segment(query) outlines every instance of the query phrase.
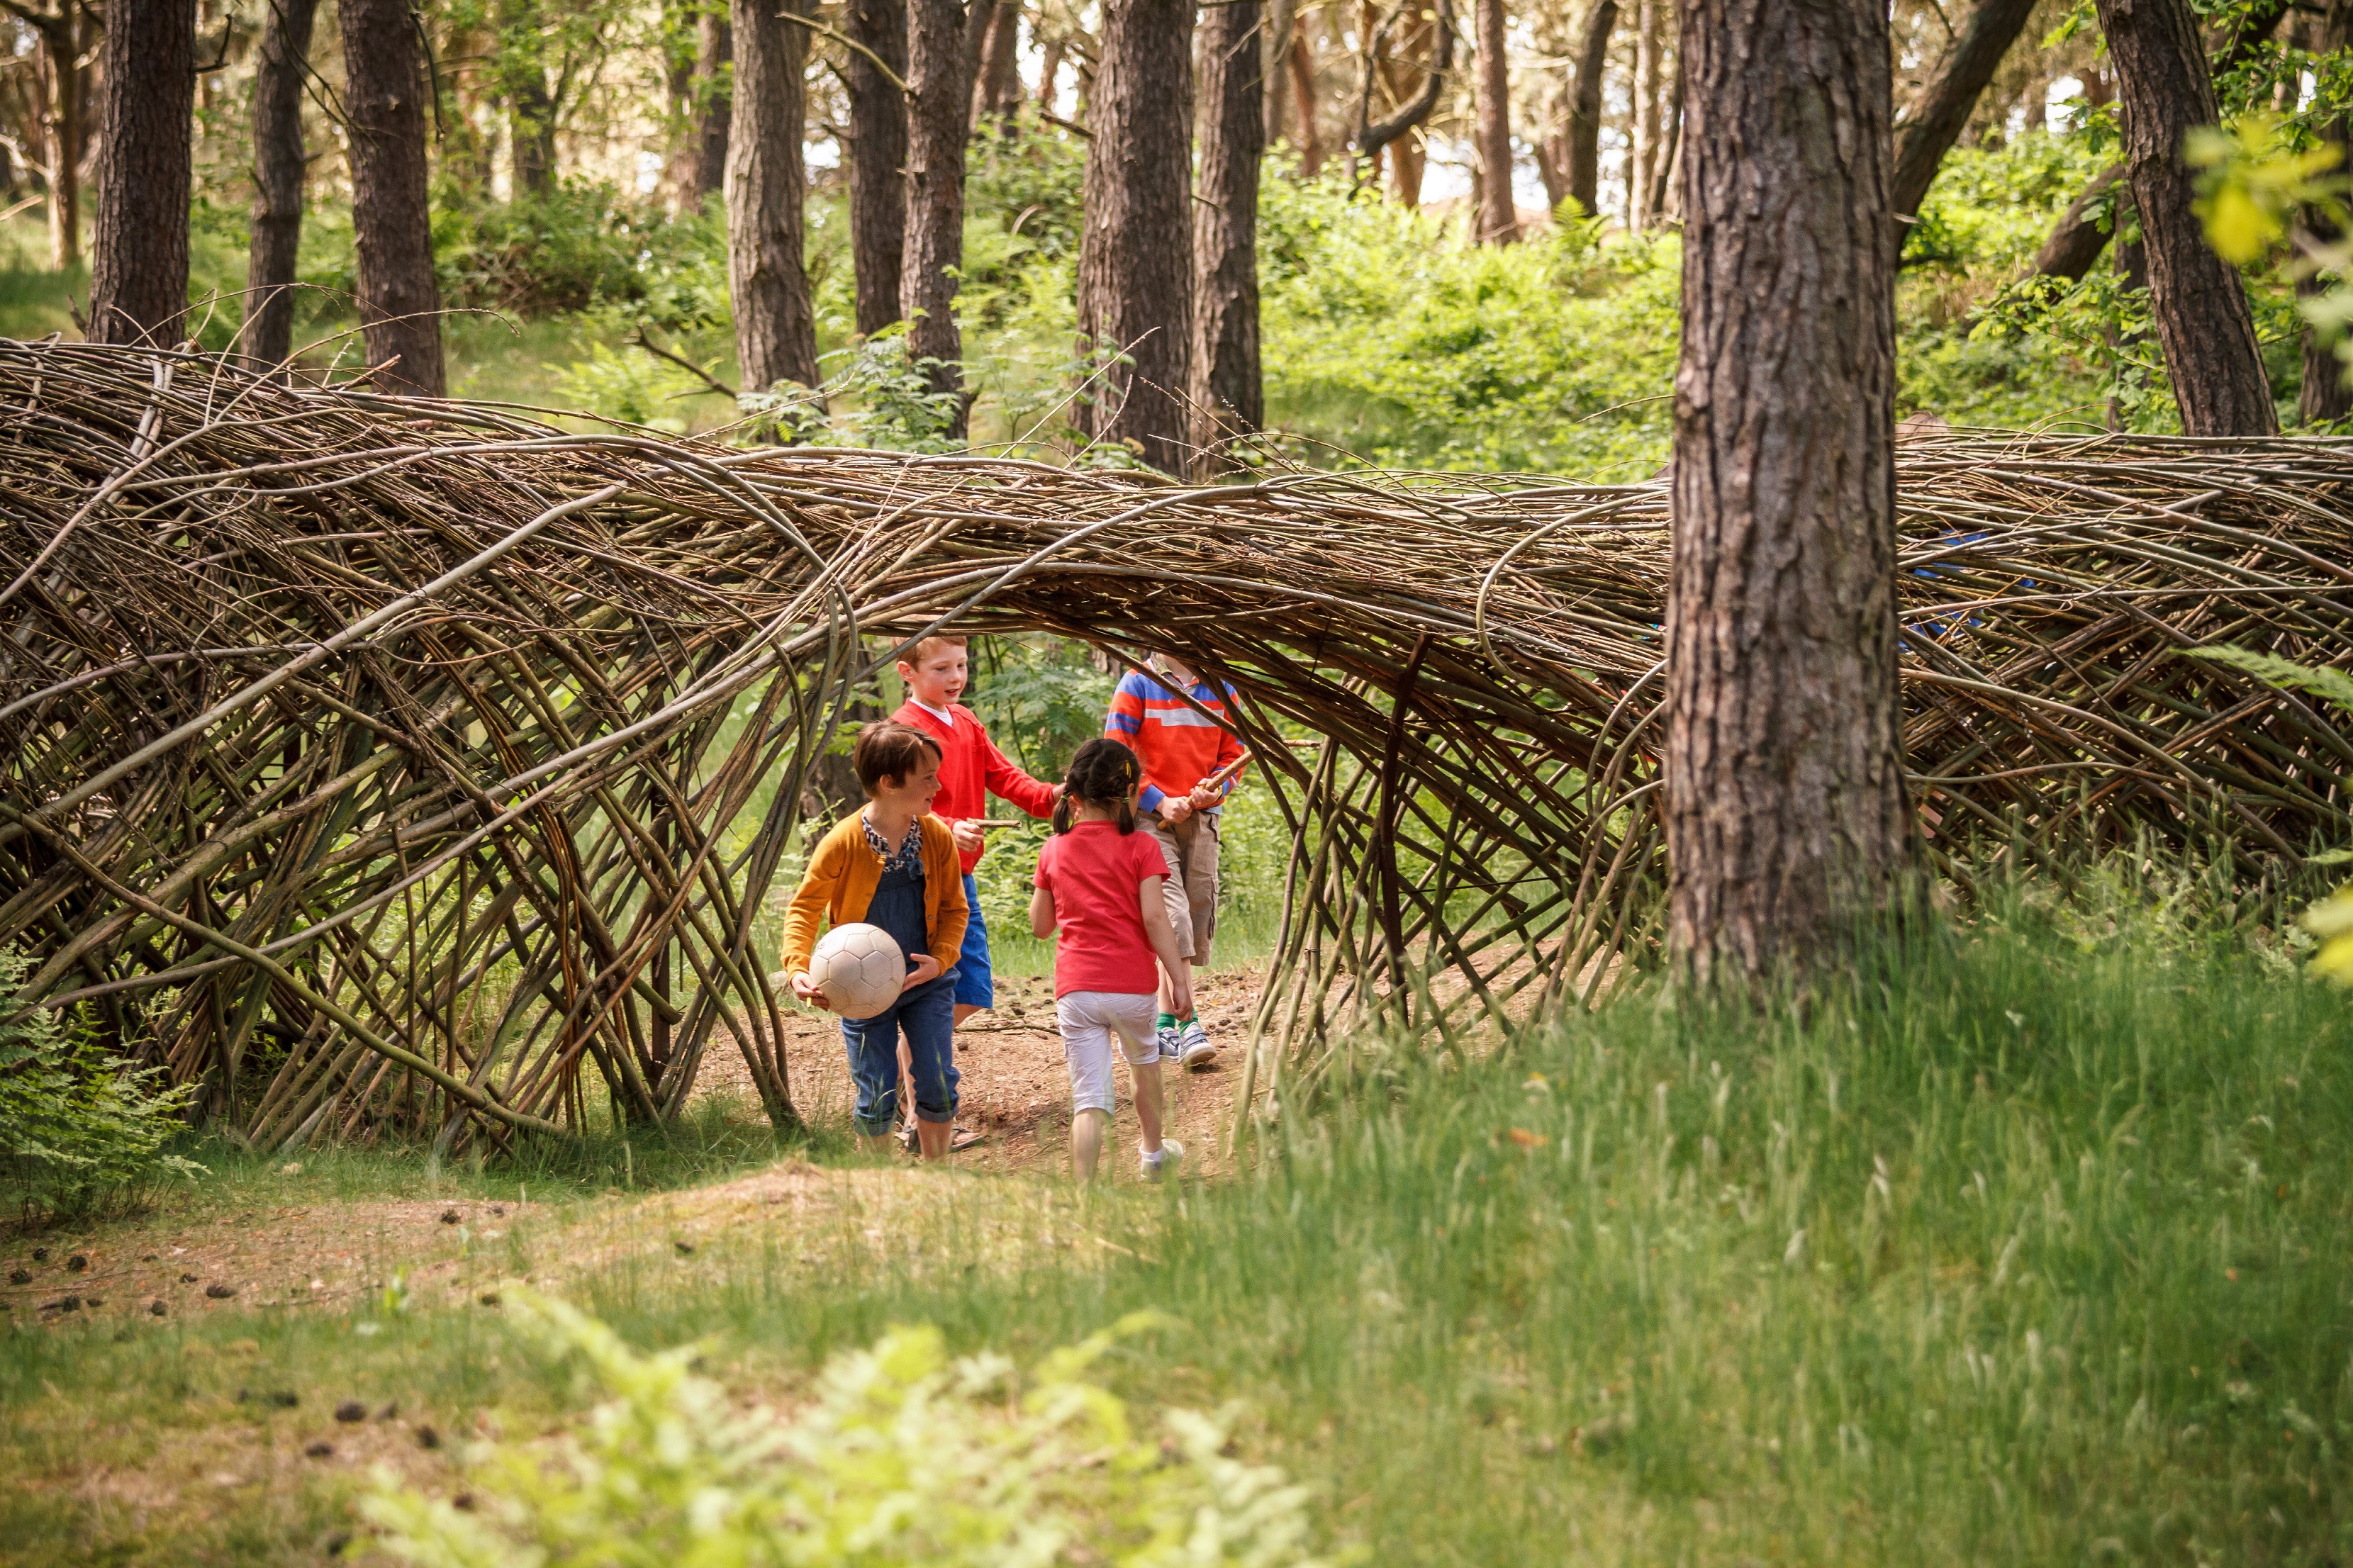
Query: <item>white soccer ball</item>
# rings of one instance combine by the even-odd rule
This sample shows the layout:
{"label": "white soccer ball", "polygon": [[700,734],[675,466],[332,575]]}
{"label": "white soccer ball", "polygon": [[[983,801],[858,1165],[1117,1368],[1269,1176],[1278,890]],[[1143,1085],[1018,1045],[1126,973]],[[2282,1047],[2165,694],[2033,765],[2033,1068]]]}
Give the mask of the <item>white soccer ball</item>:
{"label": "white soccer ball", "polygon": [[813,951],[808,974],[839,1016],[858,1022],[871,1018],[886,1011],[901,994],[907,972],[906,958],[893,938],[880,927],[860,921],[835,927],[823,937]]}

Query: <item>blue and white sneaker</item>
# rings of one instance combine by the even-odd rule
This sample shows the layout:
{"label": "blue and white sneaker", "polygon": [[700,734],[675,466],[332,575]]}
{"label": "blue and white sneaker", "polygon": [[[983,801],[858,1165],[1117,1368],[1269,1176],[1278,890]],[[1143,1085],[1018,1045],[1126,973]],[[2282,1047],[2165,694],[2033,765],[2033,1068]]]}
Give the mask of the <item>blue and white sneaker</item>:
{"label": "blue and white sneaker", "polygon": [[1173,1140],[1163,1138],[1161,1149],[1155,1153],[1144,1153],[1141,1158],[1141,1175],[1146,1183],[1155,1183],[1176,1173],[1185,1152],[1182,1144]]}
{"label": "blue and white sneaker", "polygon": [[[1219,1058],[1219,1048],[1210,1042],[1198,1019],[1187,1020],[1179,1028],[1180,1043],[1177,1058],[1185,1068],[1197,1070],[1210,1066]],[[1168,1053],[1164,1046],[1164,1056]]]}
{"label": "blue and white sneaker", "polygon": [[1157,1061],[1174,1063],[1178,1060],[1183,1048],[1181,1027],[1173,1024],[1156,1027],[1155,1037]]}

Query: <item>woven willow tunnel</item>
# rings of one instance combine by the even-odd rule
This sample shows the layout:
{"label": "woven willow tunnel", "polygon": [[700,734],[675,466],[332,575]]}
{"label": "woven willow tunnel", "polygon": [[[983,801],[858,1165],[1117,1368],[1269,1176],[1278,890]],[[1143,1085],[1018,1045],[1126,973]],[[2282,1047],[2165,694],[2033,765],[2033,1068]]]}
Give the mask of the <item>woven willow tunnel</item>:
{"label": "woven willow tunnel", "polygon": [[[927,627],[1052,631],[1129,658],[1166,649],[1240,688],[1243,732],[1293,835],[1283,921],[1245,1072],[1312,1073],[1362,1024],[1459,1034],[1489,1016],[1590,1001],[1653,958],[1665,876],[1655,795],[1666,504],[1662,488],[1295,473],[1209,490],[1006,459],[704,447],[626,434],[573,435],[501,411],[284,390],[201,360],[51,342],[0,344],[0,938],[32,962],[26,990],[205,1088],[214,1123],[267,1148],[386,1129],[456,1139],[575,1124],[594,1107],[649,1120],[679,1110],[711,1048],[739,1050],[773,1118],[791,1119],[772,953],[755,941],[796,861],[805,782],[871,659]],[[2353,589],[2353,447],[2017,437],[1911,447],[1903,459],[1906,743],[1930,845],[1952,865],[2224,831],[2245,852],[2284,858],[2348,837],[2348,734],[2324,711],[2180,651],[2226,640],[2311,662],[2347,663]]]}

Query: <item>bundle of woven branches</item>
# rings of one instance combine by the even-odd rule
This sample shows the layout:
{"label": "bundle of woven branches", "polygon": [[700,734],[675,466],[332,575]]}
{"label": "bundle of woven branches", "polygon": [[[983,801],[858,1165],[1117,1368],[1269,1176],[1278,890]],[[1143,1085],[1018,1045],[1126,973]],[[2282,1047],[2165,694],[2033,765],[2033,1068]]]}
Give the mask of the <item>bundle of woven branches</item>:
{"label": "bundle of woven branches", "polygon": [[[69,1008],[205,1093],[216,1123],[269,1148],[385,1129],[495,1137],[576,1121],[595,1102],[637,1119],[675,1114],[714,1041],[733,1043],[775,1119],[794,1115],[762,922],[797,852],[806,783],[871,664],[928,628],[1054,631],[1128,658],[1166,650],[1240,689],[1240,728],[1294,837],[1284,920],[1249,1062],[1294,1071],[1369,1014],[1437,1030],[1596,995],[1647,963],[1658,942],[1663,858],[1655,797],[1667,510],[1662,487],[1295,472],[1208,489],[1004,458],[716,447],[624,431],[573,434],[511,411],[287,389],[204,360],[78,344],[0,342],[0,937],[34,959],[25,1003]],[[2308,662],[2345,664],[2353,584],[2353,445],[2000,437],[1909,447],[1901,470],[1906,746],[1929,842],[1957,870],[1971,837],[2034,857],[2212,833],[2283,861],[2348,836],[2348,733],[2323,710],[2183,651],[2226,641]]]}

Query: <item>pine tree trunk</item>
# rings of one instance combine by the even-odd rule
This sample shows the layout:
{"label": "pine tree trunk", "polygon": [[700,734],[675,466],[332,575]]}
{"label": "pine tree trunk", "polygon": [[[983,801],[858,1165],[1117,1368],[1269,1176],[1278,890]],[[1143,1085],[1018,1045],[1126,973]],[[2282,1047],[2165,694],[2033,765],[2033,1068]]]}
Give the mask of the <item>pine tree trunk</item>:
{"label": "pine tree trunk", "polygon": [[1896,689],[1894,254],[1887,204],[1892,87],[1888,20],[1881,0],[1690,0],[1680,34],[1690,89],[1683,140],[1683,331],[1676,388],[1672,561],[1667,632],[1665,777],[1672,948],[1685,976],[1701,986],[1740,988],[1806,970],[1820,956],[1904,899],[1911,859]]}
{"label": "pine tree trunk", "polygon": [[246,303],[247,321],[241,350],[266,367],[278,367],[290,357],[298,252],[304,203],[306,164],[301,120],[303,78],[314,22],[317,0],[273,0],[266,11],[253,88],[254,185]]}
{"label": "pine tree trunk", "polygon": [[1652,216],[1648,205],[1650,193],[1646,173],[1656,164],[1664,38],[1661,15],[1663,0],[1636,0],[1635,58],[1630,105],[1630,152],[1626,166],[1628,227],[1639,231],[1649,226]]}
{"label": "pine tree trunk", "polygon": [[1513,164],[1509,124],[1509,78],[1504,0],[1475,0],[1478,53],[1477,119],[1478,159],[1483,174],[1479,229],[1481,241],[1501,245],[1514,244],[1519,238],[1512,174]]}
{"label": "pine tree trunk", "polygon": [[[2334,423],[2353,414],[2353,390],[2346,386],[2347,363],[2336,353],[2336,347],[2308,325],[2303,334],[2298,418],[2306,425]],[[2353,0],[2329,0],[2326,15],[2318,26],[2316,43],[2320,53],[2336,56],[2353,47]],[[2344,233],[2328,212],[2315,206],[2304,214],[2304,235],[2311,242],[2332,246],[2343,243]],[[2334,273],[2314,272],[2297,280],[2298,296],[2307,297],[2345,286],[2347,279]],[[2323,139],[2340,147],[2353,135],[2353,120],[2341,118],[2322,130]]]}
{"label": "pine tree trunk", "polygon": [[187,305],[195,61],[195,0],[115,0],[109,9],[100,60],[100,133],[105,157],[93,227],[90,339],[94,342],[177,346]]}
{"label": "pine tree trunk", "polygon": [[[734,75],[726,182],[730,281],[744,389],[758,393],[786,383],[814,387],[818,382],[814,313],[804,257],[806,180],[804,152],[806,112],[803,76],[810,32],[780,12],[780,0],[732,0]],[[807,15],[805,0],[782,0],[793,15]]]}
{"label": "pine tree trunk", "polygon": [[1092,102],[1083,196],[1084,224],[1078,273],[1078,327],[1082,352],[1099,373],[1081,410],[1082,431],[1101,442],[1138,444],[1144,462],[1166,474],[1186,472],[1190,423],[1185,407],[1191,329],[1190,117],[1192,0],[1103,0],[1100,61]]}
{"label": "pine tree trunk", "polygon": [[2097,9],[2117,79],[2126,164],[2147,252],[2152,311],[2186,434],[2205,437],[2276,435],[2277,418],[2242,281],[2237,270],[2210,247],[2192,207],[2196,194],[2192,175],[2181,157],[2182,142],[2192,129],[2216,122],[2218,109],[2195,21],[2182,0],[2098,0]]}
{"label": "pine tree trunk", "polygon": [[[1394,24],[1379,69],[1392,105],[1408,102],[1420,90],[1429,74],[1414,63],[1430,58],[1435,25],[1435,15],[1414,7]],[[1419,210],[1427,166],[1427,150],[1418,127],[1408,130],[1380,150],[1377,168],[1384,163],[1393,199],[1409,210]],[[1379,11],[1369,5],[1363,10],[1368,31]]]}
{"label": "pine tree trunk", "polygon": [[512,102],[510,134],[516,194],[544,195],[554,186],[555,172],[554,105],[543,76],[535,68],[516,79]]}
{"label": "pine tree trunk", "polygon": [[984,120],[1001,117],[1009,112],[1008,99],[1018,100],[1018,49],[1021,8],[1018,0],[1000,0],[992,16],[977,65],[970,127],[976,132]]}
{"label": "pine tree trunk", "polygon": [[79,5],[68,4],[54,20],[40,26],[35,68],[47,97],[42,123],[47,162],[44,168],[52,267],[60,271],[80,263],[81,164],[90,127],[89,68],[81,62],[87,45],[85,16]]}
{"label": "pine tree trunk", "polygon": [[1597,0],[1589,12],[1579,41],[1564,159],[1568,194],[1588,217],[1598,213],[1599,182],[1599,148],[1603,106],[1603,89],[1609,40],[1620,11],[1616,0]]}
{"label": "pine tree trunk", "polygon": [[1906,218],[1915,215],[1932,184],[1943,157],[1964,131],[1981,94],[2033,12],[2037,0],[1980,0],[1958,37],[1947,49],[1898,130],[1892,194],[1894,212]]}
{"label": "pine tree trunk", "polygon": [[689,183],[682,193],[688,205],[698,210],[712,193],[723,191],[733,114],[729,68],[733,60],[733,29],[729,16],[719,10],[705,9],[697,22],[697,54],[694,69],[694,117]]}
{"label": "pine tree trunk", "polygon": [[[933,392],[945,394],[962,389],[960,330],[954,311],[962,253],[967,110],[971,85],[964,43],[965,16],[955,0],[908,0],[908,129],[906,216],[901,270],[901,313],[909,322],[906,342],[911,360],[934,362],[926,372]],[[961,438],[967,427],[960,412],[948,433]]]}
{"label": "pine tree trunk", "polygon": [[1289,73],[1298,121],[1299,174],[1311,180],[1320,173],[1324,156],[1316,119],[1316,106],[1313,70],[1313,47],[1307,16],[1303,11],[1295,19],[1293,41],[1289,52]]}
{"label": "pine tree trunk", "polygon": [[417,28],[407,0],[338,0],[337,16],[345,55],[345,90],[360,311],[368,357],[379,389],[399,395],[443,396],[445,378],[438,288],[433,267],[426,135],[428,108]]}
{"label": "pine tree trunk", "polygon": [[[1654,224],[1680,218],[1674,172],[1680,142],[1685,81],[1683,58],[1678,47],[1666,72],[1668,82],[1661,101],[1655,156],[1648,174],[1649,185],[1645,205]],[[1670,18],[1662,47],[1677,37],[1673,0],[1662,0]]]}
{"label": "pine tree trunk", "polygon": [[1196,204],[1192,214],[1195,280],[1190,395],[1204,472],[1223,467],[1218,455],[1234,437],[1258,429],[1263,423],[1256,264],[1256,211],[1265,128],[1259,0],[1231,0],[1208,11],[1203,27],[1201,105],[1208,118],[1201,128],[1199,158],[1205,204]]}
{"label": "pine tree trunk", "polygon": [[1288,57],[1294,44],[1298,0],[1268,0],[1262,35],[1263,141],[1270,149],[1282,139],[1285,114],[1284,96],[1288,76]]}
{"label": "pine tree trunk", "polygon": [[[849,200],[857,331],[869,336],[901,319],[901,272],[907,221],[907,186],[903,170],[908,150],[908,103],[903,90],[860,50],[844,51],[849,125]],[[904,82],[907,70],[907,16],[905,0],[849,0],[845,20],[850,37],[888,64],[889,71]]]}

